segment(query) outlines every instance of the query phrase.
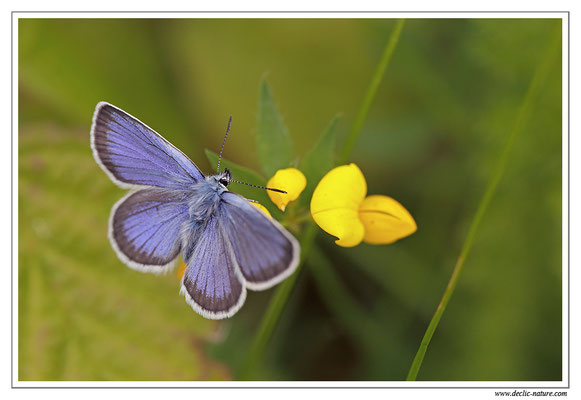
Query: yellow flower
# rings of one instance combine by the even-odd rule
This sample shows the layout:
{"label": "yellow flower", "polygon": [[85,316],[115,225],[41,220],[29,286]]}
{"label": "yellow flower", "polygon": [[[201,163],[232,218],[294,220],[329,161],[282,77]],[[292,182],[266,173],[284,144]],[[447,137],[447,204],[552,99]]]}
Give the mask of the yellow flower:
{"label": "yellow flower", "polygon": [[272,178],[267,182],[267,187],[285,191],[288,193],[281,193],[273,191],[267,191],[269,196],[272,201],[280,210],[284,211],[288,203],[297,199],[300,194],[304,189],[306,185],[306,179],[302,172],[294,168],[279,169]]}
{"label": "yellow flower", "polygon": [[345,247],[352,247],[357,245],[362,241],[372,244],[385,244],[392,243],[415,232],[417,227],[413,218],[405,208],[395,200],[389,197],[381,195],[373,195],[366,198],[367,188],[365,179],[359,168],[354,163],[337,167],[328,172],[318,184],[313,194],[311,202],[311,213],[314,220],[323,230],[338,238],[336,244]]}
{"label": "yellow flower", "polygon": [[272,218],[271,214],[270,213],[266,207],[265,207],[261,204],[257,202],[250,202],[251,204],[266,214],[270,217]]}

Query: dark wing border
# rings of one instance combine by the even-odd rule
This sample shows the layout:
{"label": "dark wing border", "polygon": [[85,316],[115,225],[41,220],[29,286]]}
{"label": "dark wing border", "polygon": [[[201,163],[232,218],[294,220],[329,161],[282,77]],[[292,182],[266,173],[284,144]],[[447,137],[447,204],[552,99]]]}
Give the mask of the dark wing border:
{"label": "dark wing border", "polygon": [[[279,274],[268,280],[260,282],[256,282],[248,281],[244,276],[242,269],[240,272],[244,279],[245,284],[248,289],[255,291],[259,291],[266,290],[276,285],[294,273],[298,266],[300,259],[300,246],[296,238],[277,221],[275,219],[268,216],[250,204],[249,200],[238,194],[233,192],[227,191],[222,194],[222,196],[227,196],[224,201],[227,202],[230,206],[239,208],[248,207],[248,212],[253,213],[259,217],[264,218],[267,222],[271,224],[291,243],[292,249],[292,257],[286,269]],[[234,196],[239,200],[237,201],[245,202],[244,206],[228,203],[227,197]]]}
{"label": "dark wing border", "polygon": [[[231,307],[226,310],[220,311],[212,311],[205,308],[195,300],[189,292],[184,282],[187,275],[187,269],[184,273],[180,281],[180,294],[184,296],[186,301],[194,311],[206,318],[216,320],[230,318],[239,311],[245,302],[247,294],[246,282],[243,277],[239,267],[231,244],[223,228],[220,223],[216,222],[217,234],[221,236],[227,249],[228,255],[233,264],[234,269],[234,273],[241,286],[241,292],[236,302]],[[200,243],[199,242],[194,245],[199,246],[207,243]],[[186,262],[186,268],[189,269],[190,267]]]}

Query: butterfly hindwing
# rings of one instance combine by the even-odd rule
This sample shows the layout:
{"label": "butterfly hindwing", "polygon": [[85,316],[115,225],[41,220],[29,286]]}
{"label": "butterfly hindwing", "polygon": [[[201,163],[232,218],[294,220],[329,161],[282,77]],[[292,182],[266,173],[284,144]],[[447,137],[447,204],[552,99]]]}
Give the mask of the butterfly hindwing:
{"label": "butterfly hindwing", "polygon": [[114,182],[120,186],[130,188],[136,185],[143,186],[152,186],[166,188],[186,188],[194,182],[205,179],[203,175],[194,163],[184,154],[160,135],[137,119],[108,103],[101,102],[97,105],[93,118],[93,124],[91,130],[91,145],[95,159]]}
{"label": "butterfly hindwing", "polygon": [[183,244],[184,250],[184,260],[187,266],[182,279],[181,293],[185,296],[186,300],[196,312],[207,318],[216,319],[228,318],[237,312],[244,302],[246,295],[246,290],[230,243],[224,231],[223,225],[217,215],[212,214],[198,233],[192,236],[186,234]]}
{"label": "butterfly hindwing", "polygon": [[109,235],[113,247],[122,261],[132,268],[144,272],[150,272],[159,273],[164,272],[172,266],[181,249],[180,234],[182,227],[188,216],[188,207],[181,192],[164,190],[153,188],[147,188],[135,191],[123,198],[113,207],[110,218]]}
{"label": "butterfly hindwing", "polygon": [[226,191],[222,195],[222,201],[219,210],[224,229],[231,244],[239,267],[247,287],[252,290],[263,290],[271,287],[278,283],[294,272],[298,264],[300,249],[299,244],[293,236],[275,220],[269,217],[255,207],[246,199],[238,194]]}

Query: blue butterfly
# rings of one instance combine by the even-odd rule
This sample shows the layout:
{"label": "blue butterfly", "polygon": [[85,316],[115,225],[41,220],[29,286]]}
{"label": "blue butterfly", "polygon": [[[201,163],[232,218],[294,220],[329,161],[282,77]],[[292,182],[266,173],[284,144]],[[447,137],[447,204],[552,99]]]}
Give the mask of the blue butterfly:
{"label": "blue butterfly", "polygon": [[160,135],[137,119],[111,104],[101,102],[96,105],[90,136],[93,154],[96,161],[115,184],[132,190],[113,206],[109,221],[109,239],[120,260],[133,269],[143,272],[163,273],[172,268],[181,252],[187,267],[182,278],[180,292],[193,309],[206,318],[219,319],[231,317],[240,309],[246,299],[246,289],[255,290],[267,289],[282,281],[294,272],[298,264],[300,249],[298,242],[284,227],[251,204],[247,199],[226,189],[233,179],[229,170],[206,177],[187,156]]}

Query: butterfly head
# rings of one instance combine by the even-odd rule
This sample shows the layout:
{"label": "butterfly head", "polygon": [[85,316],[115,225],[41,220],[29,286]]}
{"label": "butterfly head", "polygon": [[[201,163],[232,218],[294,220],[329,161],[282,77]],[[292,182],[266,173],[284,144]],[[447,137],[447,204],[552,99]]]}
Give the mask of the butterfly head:
{"label": "butterfly head", "polygon": [[218,182],[224,186],[225,187],[226,187],[230,184],[232,180],[232,176],[230,170],[226,168],[224,172],[217,175]]}

